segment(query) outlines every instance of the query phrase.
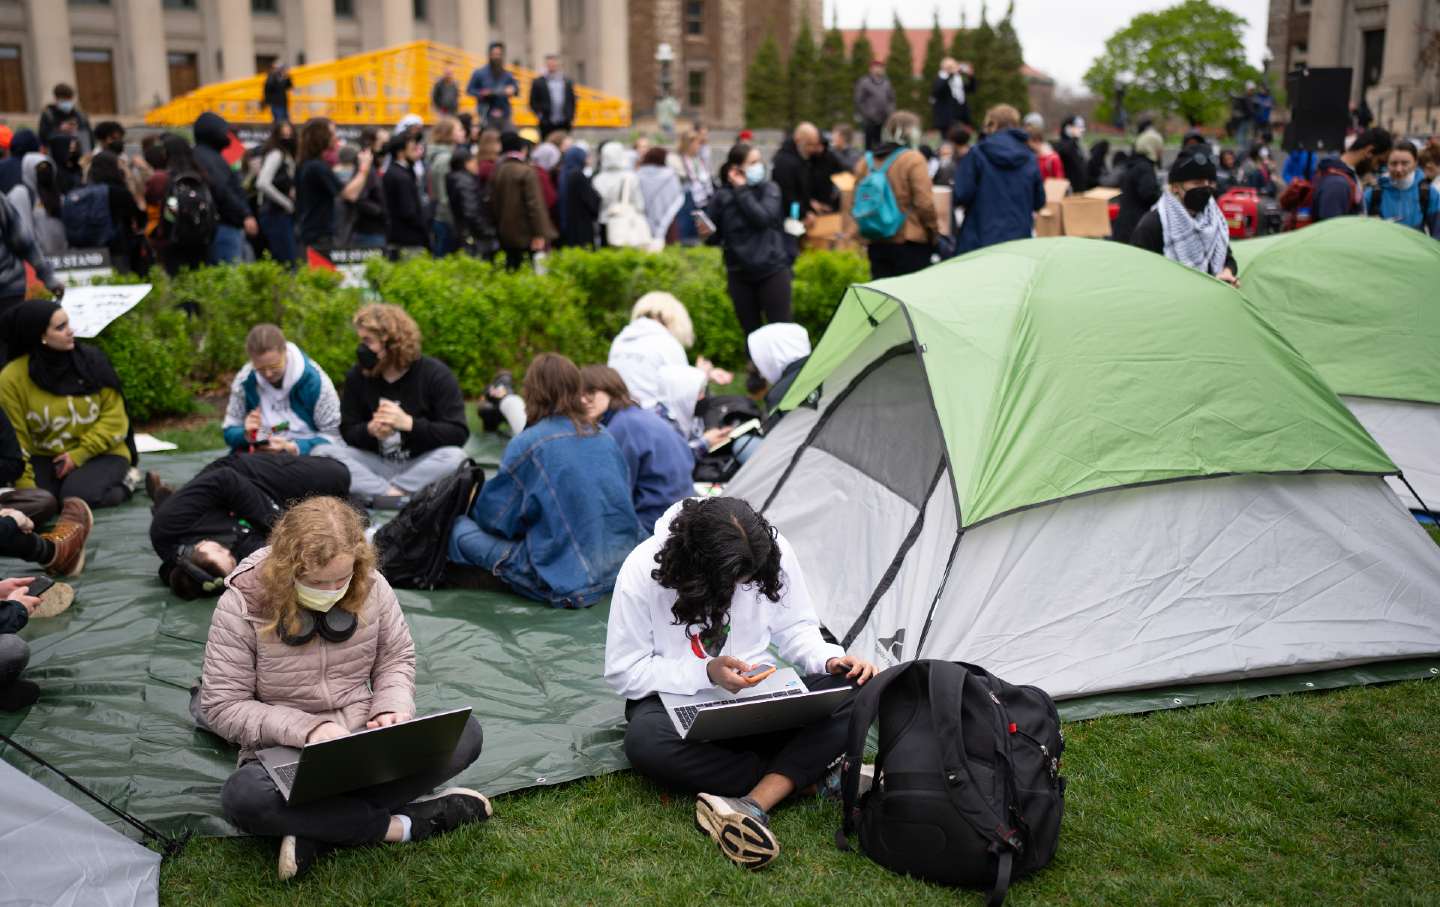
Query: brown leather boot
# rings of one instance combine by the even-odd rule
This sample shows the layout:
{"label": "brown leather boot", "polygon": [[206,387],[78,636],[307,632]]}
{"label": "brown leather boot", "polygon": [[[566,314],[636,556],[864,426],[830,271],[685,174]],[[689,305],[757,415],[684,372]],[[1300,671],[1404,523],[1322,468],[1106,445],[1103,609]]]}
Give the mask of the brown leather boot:
{"label": "brown leather boot", "polygon": [[53,544],[55,551],[53,557],[44,567],[49,575],[73,577],[82,573],[85,561],[85,545],[93,525],[93,514],[83,499],[73,497],[64,499],[58,521],[54,529],[42,536]]}

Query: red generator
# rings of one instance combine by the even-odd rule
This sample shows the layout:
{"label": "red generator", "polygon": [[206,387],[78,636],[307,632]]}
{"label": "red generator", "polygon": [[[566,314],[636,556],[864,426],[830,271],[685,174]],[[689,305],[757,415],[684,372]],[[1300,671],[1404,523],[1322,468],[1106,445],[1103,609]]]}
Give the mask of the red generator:
{"label": "red generator", "polygon": [[1254,188],[1236,187],[1224,193],[1218,200],[1218,205],[1227,222],[1231,239],[1244,239],[1279,232],[1283,221],[1282,212],[1275,200],[1264,197]]}

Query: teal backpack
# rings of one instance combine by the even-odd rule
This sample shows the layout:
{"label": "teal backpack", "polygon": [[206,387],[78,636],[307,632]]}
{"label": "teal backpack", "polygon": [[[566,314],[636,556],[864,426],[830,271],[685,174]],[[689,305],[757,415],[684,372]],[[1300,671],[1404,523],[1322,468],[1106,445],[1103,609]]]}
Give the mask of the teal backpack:
{"label": "teal backpack", "polygon": [[856,186],[852,211],[852,216],[863,238],[871,240],[887,240],[893,238],[903,226],[906,218],[899,205],[887,175],[888,168],[905,150],[897,148],[889,157],[880,169],[875,169],[872,153],[866,152],[867,175]]}

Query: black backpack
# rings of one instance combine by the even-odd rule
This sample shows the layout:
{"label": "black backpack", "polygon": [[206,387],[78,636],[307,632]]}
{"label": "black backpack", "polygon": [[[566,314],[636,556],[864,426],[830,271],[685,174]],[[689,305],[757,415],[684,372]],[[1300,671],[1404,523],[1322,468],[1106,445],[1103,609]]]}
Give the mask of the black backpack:
{"label": "black backpack", "polygon": [[64,195],[62,201],[61,219],[65,229],[67,243],[73,248],[94,248],[108,246],[114,238],[115,226],[112,220],[109,205],[109,186],[104,184],[90,184],[73,189]]}
{"label": "black backpack", "polygon": [[[970,664],[919,659],[885,670],[862,687],[853,705],[843,781],[843,824],[836,837],[840,849],[849,850],[848,838],[858,829],[860,849],[885,868],[935,883],[989,890],[988,905],[1001,905],[1010,883],[1050,863],[1058,845],[1066,781],[1058,772],[1063,743],[1057,710],[1050,696],[1035,686],[1013,686]],[[868,731],[878,714],[880,727],[875,786],[857,801],[861,762]]]}
{"label": "black backpack", "polygon": [[393,587],[432,590],[441,584],[446,571],[448,539],[453,522],[468,509],[484,482],[483,468],[469,459],[451,475],[438,480],[417,492],[392,520],[379,529],[373,539],[379,555],[379,570]]}
{"label": "black backpack", "polygon": [[199,174],[183,173],[171,178],[167,189],[162,216],[168,227],[168,237],[171,242],[182,249],[199,250],[208,248],[214,237],[218,221],[216,207],[209,186]]}

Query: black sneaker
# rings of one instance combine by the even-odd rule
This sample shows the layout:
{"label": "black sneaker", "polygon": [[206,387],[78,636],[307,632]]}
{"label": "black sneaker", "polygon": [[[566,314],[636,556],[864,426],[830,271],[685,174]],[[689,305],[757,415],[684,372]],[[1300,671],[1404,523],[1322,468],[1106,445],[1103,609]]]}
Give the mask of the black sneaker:
{"label": "black sneaker", "polygon": [[300,878],[308,872],[320,856],[330,851],[330,847],[310,839],[293,835],[282,837],[278,859],[278,876],[281,881],[288,881]]}
{"label": "black sneaker", "polygon": [[409,817],[411,821],[411,841],[419,841],[451,831],[464,825],[486,821],[492,814],[492,808],[488,799],[478,792],[467,788],[455,787],[445,789],[425,798],[421,798],[399,809],[397,813]]}
{"label": "black sneaker", "polygon": [[749,798],[728,798],[702,793],[697,796],[695,811],[695,822],[698,829],[712,838],[725,856],[738,866],[753,870],[763,868],[778,856],[780,849],[778,840],[770,829],[768,814]]}
{"label": "black sneaker", "polygon": [[19,711],[28,707],[37,701],[39,694],[39,686],[32,682],[21,678],[0,689],[0,711],[11,712]]}

